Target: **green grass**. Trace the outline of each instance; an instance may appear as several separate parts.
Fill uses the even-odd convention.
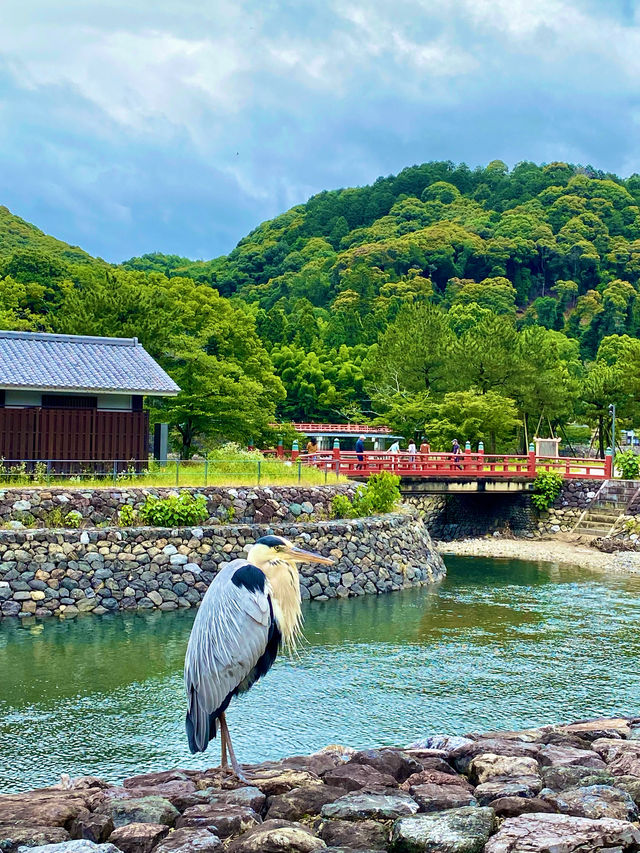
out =
[[[237,460],[213,459],[206,462],[201,460],[176,462],[172,459],[164,467],[153,461],[144,471],[136,472],[133,466],[114,474],[113,469],[97,474],[97,464],[87,463],[79,470],[72,474],[55,472],[54,463],[48,472],[43,463],[31,472],[27,471],[25,466],[15,466],[0,475],[1,487],[30,486],[55,486],[80,489],[102,487],[108,488],[133,486],[138,487],[174,487],[235,486],[321,485],[348,482],[344,476],[337,476],[334,470],[323,471],[294,462],[289,463],[271,459],[267,460],[244,459]]]

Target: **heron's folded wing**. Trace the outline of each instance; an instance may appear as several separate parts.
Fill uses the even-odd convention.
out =
[[[220,708],[253,669],[267,647],[272,614],[269,598],[269,587],[265,575],[254,567],[250,568],[261,575],[262,585],[251,589],[242,584],[233,583],[235,572],[251,564],[238,560],[230,564],[217,575],[207,591],[197,614],[190,637],[185,662],[185,685],[188,703],[188,717],[193,725],[195,742],[199,749],[204,749],[215,729],[210,734],[210,716]]]

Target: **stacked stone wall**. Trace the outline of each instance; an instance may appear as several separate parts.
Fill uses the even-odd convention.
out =
[[[0,530],[0,614],[5,617],[75,616],[84,612],[103,613],[120,610],[151,609],[172,610],[197,606],[219,569],[229,561],[246,556],[246,548],[268,532],[283,535],[306,548],[334,558],[335,567],[322,567],[303,564],[300,568],[302,598],[324,600],[331,598],[381,593],[434,582],[445,575],[444,563],[432,543],[427,529],[414,511],[370,518],[299,523],[224,525],[173,529],[140,528],[69,530]]]

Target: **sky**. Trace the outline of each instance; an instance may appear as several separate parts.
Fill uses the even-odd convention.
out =
[[[507,163],[568,161],[628,175],[640,170],[640,2],[633,0],[236,0],[0,0],[0,203],[50,234],[113,262],[154,250],[205,259],[227,253],[251,228],[322,190],[366,184],[413,164],[440,158],[477,166],[499,158]]]

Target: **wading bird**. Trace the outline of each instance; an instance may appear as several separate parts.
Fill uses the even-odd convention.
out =
[[[267,673],[275,660],[281,645],[293,650],[300,634],[302,621],[300,587],[297,564],[305,562],[331,564],[331,559],[299,549],[282,537],[270,535],[261,538],[250,548],[247,559],[234,560],[217,574],[206,593],[194,621],[185,658],[185,685],[187,696],[186,732],[191,753],[204,752],[210,740],[216,736],[219,721],[221,736],[221,766],[227,769],[227,749],[234,774],[244,781],[244,776],[235,756],[224,714],[232,698],[249,690],[258,679]]]

